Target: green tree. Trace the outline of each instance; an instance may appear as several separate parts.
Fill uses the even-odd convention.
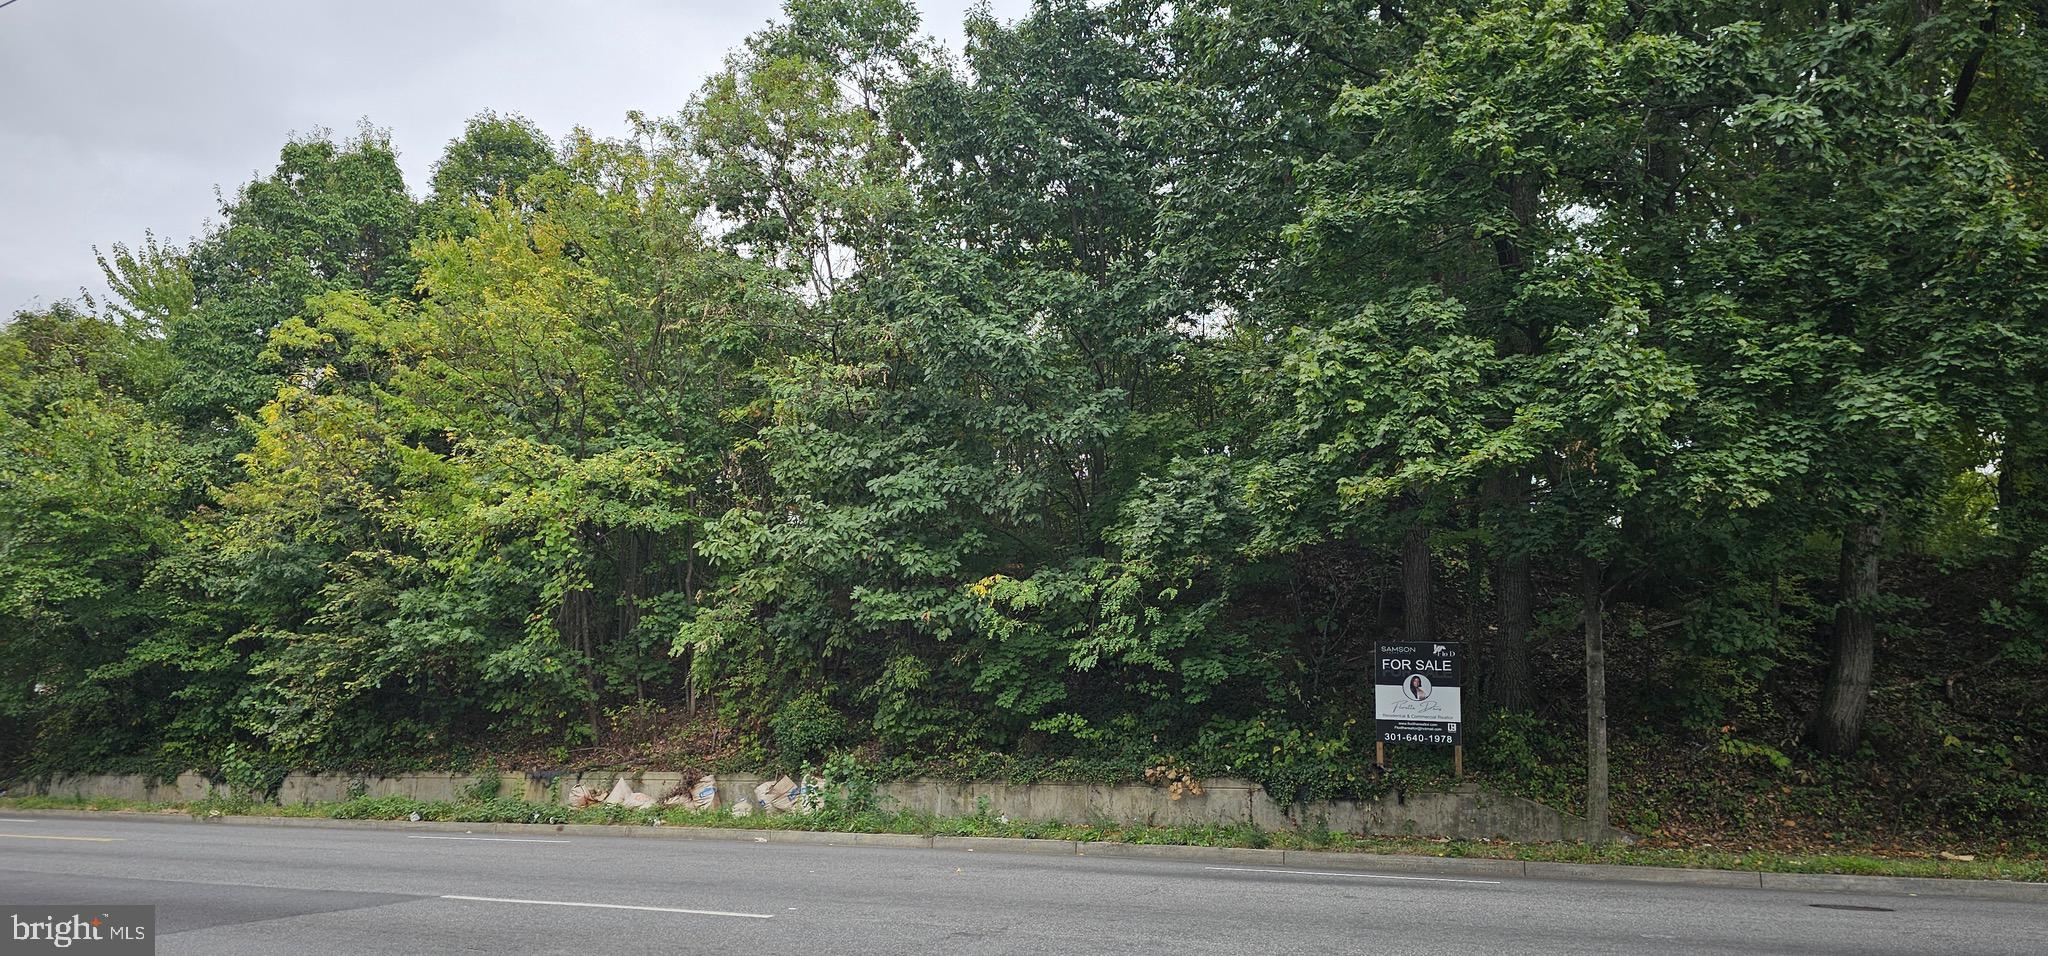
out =
[[[126,675],[119,667],[132,646],[145,641],[164,612],[164,596],[148,586],[153,563],[178,547],[179,510],[193,495],[195,457],[175,429],[148,414],[147,389],[158,374],[160,344],[136,326],[115,323],[59,306],[44,312],[19,314],[0,334],[0,483],[0,726],[5,737],[0,766],[30,759],[45,767],[80,766],[131,755],[149,746],[157,722],[168,719],[175,685]]]
[[[186,427],[191,440],[214,455],[213,480],[225,480],[233,455],[244,449],[249,438],[240,422],[273,397],[282,371],[263,357],[268,332],[304,311],[308,298],[339,289],[365,289],[379,296],[408,294],[416,274],[407,255],[417,217],[386,134],[366,128],[353,140],[338,144],[324,133],[287,143],[273,174],[248,184],[221,205],[221,224],[196,244],[189,256],[191,280],[197,291],[196,308],[165,323],[164,335],[179,372],[163,399],[167,408]]]
[[[448,143],[434,168],[427,198],[421,207],[420,233],[430,235],[463,230],[466,216],[479,204],[486,206],[497,200],[522,201],[522,191],[528,182],[559,167],[553,144],[543,131],[523,116],[485,111],[466,121],[463,134]]]

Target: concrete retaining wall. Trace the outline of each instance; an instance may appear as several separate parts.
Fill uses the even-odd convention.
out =
[[[1530,841],[1584,841],[1590,836],[1586,822],[1526,799],[1471,790],[1446,793],[1395,793],[1374,801],[1338,800],[1281,805],[1250,781],[1222,778],[1204,781],[1204,793],[1171,800],[1165,790],[1141,784],[1105,785],[1073,783],[1011,784],[920,779],[884,784],[880,791],[886,807],[955,818],[984,812],[1013,820],[1138,825],[1230,825],[1250,823],[1267,830],[1324,828],[1338,832]],[[375,797],[399,796],[428,801],[456,801],[480,782],[477,774],[421,773],[386,777],[295,773],[285,777],[276,798],[285,805],[342,801],[358,794]],[[170,803],[204,799],[217,788],[198,774],[187,772],[168,782],[137,775],[74,776],[28,783],[25,791],[38,795]],[[677,772],[594,773],[498,773],[498,794],[538,803],[564,799],[577,784],[605,791],[622,775],[635,790],[660,798],[682,790],[685,777]],[[766,778],[758,774],[719,774],[720,806],[749,798]],[[1609,828],[1608,839],[1627,839],[1627,834]]]
[[[214,791],[214,785],[197,773],[186,772],[168,781],[141,775],[104,775],[59,777],[52,780],[31,783],[22,789],[31,795],[79,798],[113,799],[157,803],[175,803],[204,799]]]
[[[1471,790],[1448,793],[1394,793],[1375,801],[1339,800],[1281,804],[1251,781],[1224,778],[1203,781],[1204,793],[1170,800],[1164,790],[1139,784],[1107,785],[1041,783],[1028,785],[920,780],[885,785],[882,792],[903,806],[944,816],[966,816],[978,812],[985,798],[989,813],[1007,815],[1012,819],[1159,825],[1254,824],[1265,830],[1322,828],[1349,833],[1509,839],[1519,841],[1582,841],[1591,836],[1584,821],[1526,799]],[[1609,828],[1609,839],[1626,838],[1626,834]]]

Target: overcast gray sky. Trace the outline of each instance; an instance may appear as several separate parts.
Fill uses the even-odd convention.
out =
[[[781,3],[713,0],[16,0],[0,14],[0,315],[103,288],[90,247],[139,240],[146,228],[177,242],[197,234],[217,209],[214,187],[229,192],[272,167],[287,136],[323,127],[350,134],[362,119],[390,130],[413,192],[422,191],[434,160],[467,118],[484,109],[522,113],[555,137],[579,124],[605,136],[623,132],[625,112],[675,113],[732,46],[778,13]],[[927,31],[957,51],[962,17],[973,0],[919,0]],[[991,0],[992,11],[1005,20],[1023,13],[1029,0]]]

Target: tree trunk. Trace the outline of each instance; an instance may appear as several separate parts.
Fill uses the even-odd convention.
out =
[[[1873,604],[1878,592],[1879,554],[1883,517],[1881,512],[1851,521],[1843,532],[1840,574],[1841,599],[1836,609],[1830,665],[1823,691],[1806,731],[1809,744],[1823,753],[1843,756],[1854,752],[1859,743],[1872,680],[1875,649],[1875,620]]]
[[[1526,712],[1532,708],[1533,680],[1528,641],[1533,625],[1533,593],[1528,555],[1508,553],[1496,563],[1495,592],[1499,621],[1494,640],[1492,676],[1492,697],[1497,706],[1506,711]]]
[[[1468,648],[1476,650],[1484,638],[1484,624],[1482,618],[1482,609],[1486,580],[1483,543],[1475,536],[1467,542],[1467,579],[1465,593],[1466,609],[1465,638]]]
[[[1518,553],[1506,539],[1522,514],[1527,478],[1517,472],[1504,470],[1488,477],[1484,491],[1490,510],[1496,514],[1494,547],[1497,553],[1492,570],[1498,627],[1494,634],[1487,692],[1493,706],[1508,711],[1525,712],[1532,708],[1534,685],[1528,642],[1533,627],[1534,603],[1528,554]]]
[[[2015,450],[2018,442],[2009,434],[2004,441],[1999,463],[1996,485],[1996,508],[2001,532],[2011,533],[2010,520],[2018,500]]]
[[[2040,507],[2038,500],[2040,485],[2038,445],[2033,430],[2018,422],[2007,425],[2000,455],[1997,480],[1997,521],[2000,534],[2019,545],[2022,554],[2031,551],[2039,537]]]
[[[684,525],[682,550],[684,557],[682,572],[682,586],[685,597],[686,606],[692,610],[696,609],[694,544],[690,526]],[[697,663],[695,651],[693,646],[685,649],[683,657],[688,712],[694,716],[697,712],[699,704],[699,689],[695,668]]]
[[[594,639],[590,610],[591,595],[588,589],[578,588],[566,592],[556,613],[557,632],[563,636],[565,645],[579,657],[582,674],[589,696],[586,702],[586,717],[595,739],[602,739],[604,727],[599,708],[602,687],[597,668],[597,643]]]
[[[1431,641],[1434,635],[1431,617],[1432,585],[1432,568],[1428,524],[1418,516],[1404,536],[1401,565],[1404,619],[1403,638],[1411,642]]]
[[[1603,618],[1602,569],[1598,561],[1589,557],[1581,559],[1581,565],[1587,706],[1588,765],[1587,812],[1590,839],[1595,843],[1604,842],[1609,819],[1608,736],[1606,710]]]

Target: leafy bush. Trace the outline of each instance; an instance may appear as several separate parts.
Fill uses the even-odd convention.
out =
[[[1350,732],[1355,722],[1345,721],[1335,736],[1301,728],[1280,713],[1271,713],[1247,720],[1214,722],[1200,732],[1193,751],[1202,760],[1196,769],[1209,774],[1238,776],[1257,782],[1277,801],[1285,803],[1364,793],[1376,787],[1369,767],[1352,748]]]
[[[485,774],[480,776],[462,790],[460,795],[463,802],[474,803],[486,802],[499,797],[502,790],[503,781],[501,777],[495,774]]]
[[[1564,806],[1579,783],[1578,775],[1581,771],[1580,742],[1559,735],[1552,726],[1533,714],[1503,711],[1481,712],[1479,719],[1466,725],[1471,744],[1467,748],[1475,770],[1488,774],[1498,786],[1556,806]]]
[[[879,789],[881,782],[875,767],[860,761],[854,754],[842,752],[828,759],[815,773],[823,782],[817,812],[830,820],[848,820],[880,809]]]
[[[231,743],[221,756],[217,770],[218,780],[236,796],[259,801],[267,801],[275,796],[289,772],[288,768],[269,759],[266,755],[255,752],[237,743]]]
[[[828,704],[822,691],[811,691],[788,701],[771,716],[769,723],[778,755],[785,764],[794,767],[822,760],[826,754],[850,741],[852,733],[847,719]]]
[[[351,799],[335,806],[330,815],[336,819],[404,819],[413,813],[420,813],[423,819],[432,819],[438,808],[451,806],[447,804],[430,803],[412,798],[399,796],[379,797],[364,796]]]

